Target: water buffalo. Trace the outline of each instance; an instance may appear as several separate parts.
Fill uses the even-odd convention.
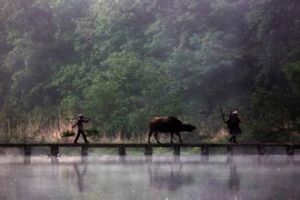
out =
[[[154,133],[154,136],[157,142],[160,143],[157,137],[159,132],[165,133],[169,133],[171,134],[171,138],[170,142],[173,143],[173,136],[174,132],[179,138],[181,144],[182,142],[182,140],[180,134],[181,131],[186,131],[190,132],[197,128],[196,127],[192,125],[188,124],[183,124],[181,121],[174,117],[170,116],[166,117],[156,117],[151,120],[149,126],[150,130],[148,136],[148,143],[150,143],[150,139],[153,133]]]

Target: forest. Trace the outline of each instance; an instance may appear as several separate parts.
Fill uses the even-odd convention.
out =
[[[45,142],[62,141],[61,132],[68,130],[79,113],[92,119],[87,128],[99,130],[98,135],[92,136],[94,141],[101,142],[103,138],[116,138],[122,140],[135,140],[144,141],[148,131],[149,120],[155,116],[175,116],[185,122],[191,123],[197,126],[197,131],[181,135],[186,142],[220,142],[227,141],[227,131],[220,112],[220,105],[226,115],[233,109],[238,109],[242,132],[238,140],[250,142],[300,142],[300,0],[50,0],[0,0],[0,142]]]

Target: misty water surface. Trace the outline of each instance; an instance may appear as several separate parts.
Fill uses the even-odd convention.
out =
[[[237,199],[300,199],[300,191],[298,190],[300,182],[300,156],[291,157],[283,155],[271,156],[261,156],[251,155],[227,157],[228,156],[217,156],[211,156],[207,159],[200,156],[183,156],[179,157],[169,156],[155,156],[151,157],[137,156],[120,157],[116,156],[90,156],[84,159],[80,157],[61,157],[57,159],[44,156],[33,157],[29,160],[22,157],[0,157],[0,200],[15,200],[68,199],[97,199],[152,200],[165,200],[170,199],[186,200]]]

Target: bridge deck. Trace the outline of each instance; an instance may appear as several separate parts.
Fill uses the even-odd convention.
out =
[[[227,148],[227,153],[232,154],[234,148],[241,147],[248,147],[256,149],[258,154],[262,155],[266,153],[266,147],[277,147],[286,148],[286,155],[294,155],[294,149],[300,149],[300,144],[280,143],[240,143],[236,144],[228,143],[229,144],[223,143],[189,143],[176,144],[178,143],[171,144],[167,143],[163,144],[159,144],[155,143],[154,144],[144,143],[93,143],[85,144],[63,143],[32,143],[28,144],[24,143],[0,143],[0,148],[24,148],[24,155],[31,155],[31,149],[34,147],[51,147],[51,156],[57,156],[59,153],[59,147],[81,147],[81,152],[83,156],[88,156],[88,148],[119,148],[119,155],[126,155],[126,148],[145,148],[144,155],[152,155],[153,151],[153,148],[173,148],[174,152],[174,155],[180,155],[180,149],[187,147],[197,147],[201,148],[201,155],[209,155],[209,149],[213,147],[214,148]]]
[[[199,147],[203,146],[220,147],[225,147],[229,146],[242,147],[249,146],[247,147],[264,146],[294,146],[299,148],[300,144],[288,143],[172,143],[174,144],[166,143],[75,143],[22,143],[0,143],[0,147],[17,147],[30,146],[34,147],[41,146],[51,146],[55,145],[63,147],[77,147],[86,146],[90,147],[115,148],[120,146],[138,148],[147,146],[158,147],[172,147],[176,146],[187,147]]]

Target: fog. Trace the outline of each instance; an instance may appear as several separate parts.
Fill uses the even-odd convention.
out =
[[[222,106],[226,115],[233,109],[237,109],[243,118],[243,140],[287,142],[299,141],[299,59],[299,1],[231,0],[198,0],[179,1],[175,0],[100,0],[56,0],[52,1],[40,0],[0,0],[0,108],[0,140],[10,142],[41,142],[62,141],[61,133],[70,129],[70,122],[66,119],[75,117],[80,113],[94,120],[89,127],[100,131],[98,140],[113,137],[120,133],[121,138],[136,138],[139,134],[147,131],[148,122],[152,117],[171,115],[176,116],[199,127],[196,134],[187,137],[192,141],[203,137],[209,140],[217,138],[223,127],[218,105]]]
[[[92,120],[84,126],[90,143],[142,143],[146,141],[150,120],[156,116],[173,116],[198,128],[194,132],[181,134],[184,143],[223,143],[228,141],[228,131],[224,123],[230,111],[237,110],[241,120],[241,133],[236,139],[242,143],[299,143],[300,113],[299,53],[300,35],[300,0],[77,0],[0,0],[0,143],[72,143],[76,129],[72,129],[79,113]],[[20,149],[0,150],[0,200],[81,199],[167,200],[272,199],[300,199],[298,188],[300,182],[299,155],[289,156],[277,154],[260,156],[245,154],[229,156],[222,155],[198,156],[193,155],[177,157],[162,154],[159,150],[153,157],[136,156],[121,157],[110,155],[109,150],[98,156],[94,151],[87,157],[74,156],[74,152],[64,151],[57,157],[49,156],[49,149],[36,151],[33,147],[32,157],[25,157],[20,154]],[[162,136],[162,142],[168,142],[170,138]]]
[[[60,157],[57,164],[51,164],[50,159],[45,157],[38,157],[30,164],[23,163],[1,158],[0,172],[1,188],[0,196],[2,200],[43,199],[122,199],[126,200],[137,199],[176,199],[180,200],[231,199],[300,199],[300,194],[298,188],[300,181],[299,170],[300,156],[257,156],[253,155],[228,157],[220,155],[216,155],[205,161],[199,156],[183,156],[179,157],[167,156],[155,156],[151,157],[137,156],[120,157],[116,156],[97,157],[93,156],[82,159],[78,157]]]

